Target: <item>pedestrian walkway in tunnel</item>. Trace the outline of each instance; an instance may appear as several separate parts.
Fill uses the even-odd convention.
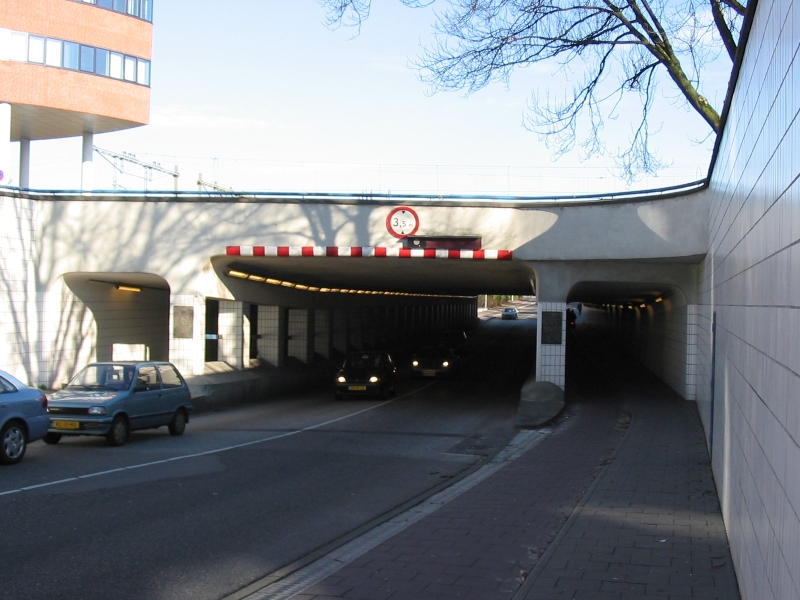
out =
[[[552,431],[543,441],[474,487],[347,564],[334,574],[292,596],[297,600],[366,599],[395,600],[443,600],[457,597],[474,600],[641,599],[681,600],[691,598],[735,600],[739,595],[701,424],[694,403],[686,402],[653,376],[614,351],[596,330],[579,325],[570,347],[566,411],[548,428]]]

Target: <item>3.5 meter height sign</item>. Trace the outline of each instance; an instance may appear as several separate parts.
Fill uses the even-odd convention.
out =
[[[419,218],[416,212],[409,207],[401,206],[392,210],[387,217],[386,223],[387,229],[391,235],[401,239],[416,233],[419,227]]]

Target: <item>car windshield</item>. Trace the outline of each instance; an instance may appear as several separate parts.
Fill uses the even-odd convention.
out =
[[[379,368],[381,365],[381,357],[378,355],[365,354],[361,355],[356,355],[348,357],[344,366],[347,369],[358,369]]]
[[[449,349],[443,346],[438,346],[436,347],[430,347],[422,348],[417,354],[418,356],[423,357],[434,357],[443,356],[449,354]]]
[[[117,390],[129,389],[135,368],[131,365],[111,364],[88,365],[69,382],[68,387],[73,388],[77,387],[90,389],[99,388]]]

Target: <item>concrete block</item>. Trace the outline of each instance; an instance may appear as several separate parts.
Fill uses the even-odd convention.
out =
[[[522,387],[520,404],[515,422],[516,427],[528,428],[541,426],[556,417],[565,407],[564,390],[554,383],[546,381],[536,381],[531,377]]]

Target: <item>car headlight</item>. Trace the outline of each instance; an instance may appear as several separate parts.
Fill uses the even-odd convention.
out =
[[[419,366],[419,362],[417,360],[413,360],[412,362],[412,366],[416,367]]]
[[[93,406],[88,409],[88,414],[93,415],[105,415],[106,411],[105,407],[99,406]]]
[[[337,379],[338,382],[341,383],[346,383],[346,378],[343,376],[339,376]]]
[[[369,382],[372,383],[376,383],[379,381],[379,377],[375,376],[371,376],[369,379]]]
[[[446,368],[447,367],[449,366],[449,362],[448,361],[444,361],[442,364],[442,366]]]

